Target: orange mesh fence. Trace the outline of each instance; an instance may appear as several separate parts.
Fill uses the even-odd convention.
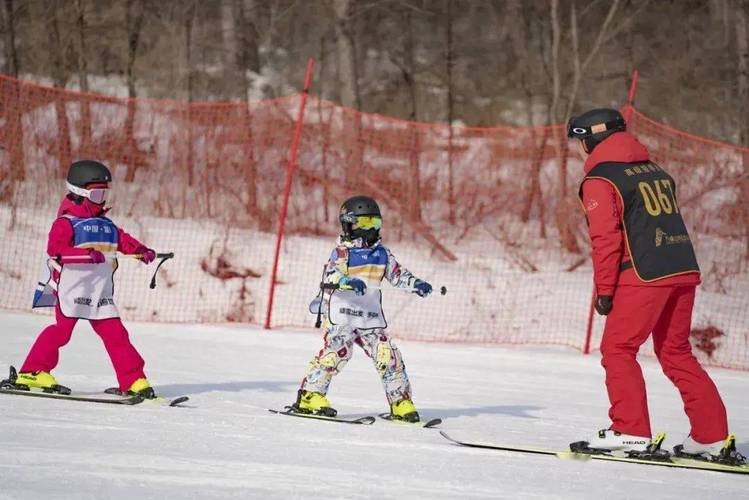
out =
[[[123,316],[128,319],[165,321],[204,322],[232,321],[261,322],[272,252],[273,237],[283,184],[289,133],[293,125],[296,97],[241,104],[196,104],[119,99],[53,89],[4,78],[0,80],[0,102],[4,118],[0,132],[0,225],[3,234],[0,268],[3,280],[0,302],[5,309],[29,310],[45,252],[47,235],[65,191],[64,177],[71,159],[96,158],[111,166],[114,178],[110,215],[117,224],[158,251],[173,251],[178,255],[162,267],[159,288],[148,290],[149,269],[129,259],[122,259],[116,275],[116,297]]]
[[[299,326],[313,322],[306,306],[315,295],[322,268],[335,245],[340,226],[337,217],[341,202],[354,194],[372,195],[380,203],[384,216],[383,241],[406,269],[449,292],[424,299],[383,286],[385,316],[396,337],[422,340],[520,344],[537,343],[582,347],[591,287],[589,270],[566,271],[584,258],[560,251],[556,210],[570,211],[570,217],[580,216],[574,196],[576,171],[565,178],[570,203],[560,208],[558,150],[561,127],[473,129],[442,126],[394,120],[380,116],[355,112],[318,99],[309,101],[297,172],[291,198],[286,241],[280,264],[279,279],[285,283],[277,288],[274,325]]]
[[[563,127],[509,128],[468,128],[400,121],[347,109],[313,97],[307,103],[275,288],[272,326],[310,327],[314,321],[307,304],[315,297],[322,269],[339,234],[338,207],[347,196],[366,193],[380,201],[384,217],[383,238],[404,267],[449,292],[423,299],[384,286],[384,306],[389,328],[400,339],[506,344],[555,344],[584,349],[592,283],[587,234],[576,194],[582,172],[580,159],[568,153]],[[156,291],[147,290],[150,269],[124,258],[117,273],[117,301],[126,320],[264,323],[291,138],[300,95],[259,102],[210,104],[118,99],[47,88],[0,77],[0,173],[0,271],[5,286],[0,289],[0,306],[6,309],[28,310],[42,260],[48,231],[65,190],[63,179],[70,160],[89,157],[102,160],[114,169],[112,220],[159,251],[174,251],[177,257],[163,266]],[[698,293],[693,336],[699,357],[710,364],[747,370],[747,218],[740,200],[746,192],[746,150],[682,134],[634,112],[631,129],[651,150],[655,160],[671,172],[679,183],[681,203],[696,244],[705,283]],[[598,347],[602,321],[595,319],[591,346]]]

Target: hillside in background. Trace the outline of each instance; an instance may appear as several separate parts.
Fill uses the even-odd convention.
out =
[[[325,98],[362,111],[421,121],[463,123],[470,126],[513,125],[539,125],[563,122],[569,115],[593,106],[620,106],[625,100],[632,69],[639,69],[642,77],[636,105],[654,118],[698,134],[749,146],[749,0],[650,1],[646,0],[579,1],[563,0],[226,0],[206,2],[195,0],[69,0],[52,2],[7,0],[0,11],[2,72],[65,87],[124,93],[131,96],[195,101],[277,97],[300,88],[306,60],[309,56],[319,60],[313,92]]]

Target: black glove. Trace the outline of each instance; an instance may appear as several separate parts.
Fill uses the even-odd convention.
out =
[[[613,297],[608,295],[598,295],[596,299],[594,307],[598,313],[603,316],[607,316],[612,309],[613,305]]]

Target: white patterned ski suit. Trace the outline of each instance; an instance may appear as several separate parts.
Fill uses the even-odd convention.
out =
[[[382,380],[389,404],[405,399],[411,399],[411,388],[401,354],[386,332],[387,324],[382,310],[380,284],[386,278],[394,287],[411,290],[417,278],[400,265],[389,250],[378,242],[371,247],[364,247],[359,239],[352,242],[339,240],[338,245],[332,254],[325,270],[324,283],[337,284],[344,277],[361,279],[367,286],[365,294],[357,297],[352,290],[337,289],[326,294],[324,332],[324,346],[309,364],[305,378],[301,384],[301,389],[326,394],[332,377],[341,371],[353,354],[354,344],[359,345],[372,360]]]

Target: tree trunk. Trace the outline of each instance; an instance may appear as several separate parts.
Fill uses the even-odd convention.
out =
[[[257,219],[261,229],[266,229],[263,219],[260,215],[258,199],[258,188],[257,161],[255,157],[255,147],[249,96],[253,83],[249,73],[256,74],[260,72],[259,61],[258,34],[253,18],[255,7],[253,0],[247,0],[235,3],[235,31],[240,34],[237,38],[237,51],[236,65],[243,78],[244,103],[241,114],[242,118],[242,125],[245,135],[243,143],[244,155],[242,168],[244,173],[246,188],[246,198],[245,209],[251,219]]]
[[[357,110],[361,110],[361,99],[358,81],[358,67],[356,54],[355,39],[353,35],[353,15],[354,5],[351,0],[333,0],[333,5],[336,18],[336,49],[339,87],[340,91],[340,101],[343,106]],[[351,148],[347,148],[347,173],[346,182],[347,186],[353,188],[359,177],[363,167],[362,122],[361,114],[355,113],[352,117],[354,121],[354,143]]]
[[[193,84],[193,65],[192,44],[193,26],[196,8],[195,0],[190,0],[186,6],[184,14],[184,35],[185,73],[187,96],[187,129],[188,141],[186,146],[187,152],[188,186],[193,187],[195,180],[195,170],[193,154],[193,127],[192,118]]]
[[[9,166],[11,179],[21,181],[25,179],[25,170],[23,146],[23,138],[21,86],[19,82],[9,84],[11,98],[8,106],[6,130],[12,135],[8,140],[10,162]],[[15,6],[14,0],[5,0],[5,10],[6,32],[5,42],[6,64],[6,70],[9,75],[17,79],[20,70],[18,53],[16,45],[16,29]]]
[[[530,42],[521,0],[508,0],[506,15],[508,19],[509,35],[516,63],[515,78],[520,81],[526,98],[527,125],[531,127],[535,125],[533,112],[534,94],[529,85],[532,81],[527,63],[531,58],[528,48]],[[538,205],[539,233],[541,238],[546,238],[545,211],[540,175],[546,146],[549,138],[549,128],[545,126],[529,173],[530,179],[521,211],[521,220],[525,223],[529,222],[534,203]],[[536,145],[537,129],[533,128],[530,139],[531,144]]]
[[[745,111],[739,114],[740,125],[740,144],[749,149],[749,116],[746,112],[749,108],[749,0],[737,0],[735,12],[737,60],[737,74],[738,108]],[[743,169],[743,178],[741,182],[741,206],[743,210],[743,223],[746,233],[745,259],[749,262],[749,209],[746,202],[749,197],[749,151],[744,150],[742,157]]]
[[[52,3],[48,29],[49,54],[51,54],[54,85],[58,88],[65,89],[67,78],[64,61],[64,50],[60,33],[60,7],[59,3]],[[55,105],[58,139],[57,143],[58,149],[58,175],[64,179],[72,159],[72,151],[69,120],[67,114],[67,106],[66,93],[61,92],[55,100]]]
[[[446,55],[447,103],[448,143],[448,191],[447,196],[449,209],[448,216],[448,220],[451,225],[454,225],[456,220],[455,208],[454,178],[453,165],[454,161],[453,154],[453,145],[454,131],[453,127],[454,113],[453,65],[453,37],[452,0],[446,0],[446,14],[445,18],[446,28]]]
[[[737,70],[738,109],[742,109],[746,111],[740,114],[740,144],[745,147],[749,147],[749,113],[746,112],[749,108],[749,0],[739,0],[737,4],[735,21],[736,25]]]
[[[134,67],[145,14],[145,0],[126,0],[126,22],[128,37],[128,48],[126,74],[127,74],[128,94],[127,114],[125,124],[125,137],[128,163],[125,181],[133,183],[138,165],[139,154],[134,129],[137,110],[137,98],[136,80],[134,72]]]
[[[331,196],[328,179],[328,158],[331,136],[331,126],[332,118],[335,108],[331,107],[329,112],[327,122],[324,118],[322,97],[324,94],[324,85],[327,77],[326,70],[326,48],[327,36],[320,37],[320,45],[318,59],[320,89],[319,91],[321,98],[317,99],[317,103],[318,121],[321,127],[321,137],[319,141],[321,145],[321,159],[320,164],[321,170],[320,174],[322,181],[322,200],[323,222],[327,226],[330,221],[330,212],[329,208]]]
[[[89,92],[87,65],[88,58],[86,44],[86,33],[87,23],[85,13],[85,0],[75,0],[77,35],[78,39],[77,56],[77,64],[80,90],[85,93]],[[91,151],[92,133],[92,119],[90,105],[88,96],[85,95],[80,98],[81,112],[81,147],[80,156],[86,157],[90,157],[96,152]]]
[[[352,17],[353,5],[351,0],[332,0],[336,17],[336,48],[338,67],[338,77],[340,88],[340,100],[343,106],[356,109],[361,109],[361,101],[356,60],[356,53],[352,27]]]
[[[222,54],[225,78],[228,88],[225,93],[233,100],[237,99],[246,100],[246,86],[241,64],[242,58],[239,34],[244,27],[243,10],[240,0],[229,0],[220,3],[221,23],[221,32],[223,49]]]
[[[14,0],[5,0],[5,38],[4,42],[5,46],[5,67],[4,72],[9,75],[18,78],[19,70],[19,61],[16,43],[16,35],[15,4]]]
[[[409,120],[418,121],[417,91],[416,84],[416,64],[414,56],[415,49],[412,12],[410,7],[405,7],[404,14],[406,37],[404,50],[406,70],[404,74],[409,93],[410,107]],[[409,157],[409,163],[411,175],[411,187],[410,198],[405,206],[412,206],[411,219],[417,223],[421,223],[421,189],[420,166],[420,152],[421,144],[419,133],[419,127],[411,126],[410,131],[411,135]]]
[[[567,179],[567,154],[566,139],[562,129],[556,128],[554,134],[554,142],[559,163],[557,179],[558,185],[558,201],[556,209],[556,220],[561,246],[569,252],[576,253],[580,252],[571,224],[571,204],[568,198]],[[561,74],[559,53],[561,38],[561,30],[559,16],[559,0],[551,0],[550,14],[552,35],[551,53],[552,79],[552,98],[550,108],[550,118],[556,123],[560,118],[558,113],[561,94]]]

